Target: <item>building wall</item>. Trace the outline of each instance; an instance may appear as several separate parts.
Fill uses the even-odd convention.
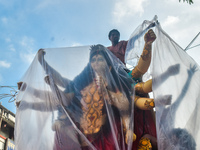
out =
[[[0,136],[0,150],[4,150],[5,146],[6,139],[4,137]]]
[[[10,111],[0,104],[0,150],[13,150],[15,149],[14,140],[14,132],[15,118],[15,114]]]

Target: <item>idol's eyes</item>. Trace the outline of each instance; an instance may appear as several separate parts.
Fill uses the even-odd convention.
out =
[[[91,61],[91,63],[94,63],[96,60],[96,58],[92,58]]]
[[[97,61],[98,62],[104,62],[106,60],[102,57],[94,57],[91,59],[91,63],[93,63]]]
[[[102,58],[98,58],[98,62],[103,62],[105,60]]]

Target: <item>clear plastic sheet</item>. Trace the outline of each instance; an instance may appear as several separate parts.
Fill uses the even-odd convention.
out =
[[[199,117],[200,113],[200,68],[196,62],[176,43],[163,31],[156,17],[151,21],[144,21],[133,33],[129,41],[127,48],[126,55],[125,59],[127,64],[135,66],[142,51],[142,47],[144,43],[143,38],[144,33],[151,27],[154,26],[153,29],[157,37],[153,45],[153,55],[150,67],[145,80],[149,78],[153,79],[152,87],[153,91],[153,97],[155,101],[156,120],[157,136],[158,150],[191,150],[200,149],[200,121]]]
[[[15,142],[17,150],[34,149],[52,149],[57,150],[64,149],[131,149],[133,138],[133,105],[134,93],[132,80],[124,70],[124,65],[118,62],[117,58],[113,56],[111,52],[101,45],[94,46],[72,47],[67,48],[47,49],[43,49],[39,50],[34,60],[22,79],[22,85],[17,100],[19,104],[16,115],[15,138]]]
[[[200,118],[199,120],[200,111],[199,106],[200,108],[200,69],[196,62],[165,33],[158,24],[156,29],[156,33],[158,37],[155,43],[154,53],[152,61],[153,91],[155,100],[156,108],[156,113],[158,140],[159,145],[159,149],[182,149],[188,149],[192,150],[196,149],[200,149],[199,140],[200,142]],[[166,103],[164,102],[165,98],[171,96],[171,100],[170,104],[165,105]]]
[[[199,107],[200,75],[200,68],[188,54],[180,47],[161,29],[156,17],[151,21],[145,21],[133,32],[128,43],[125,58],[126,64],[136,67],[144,46],[144,35],[150,28],[153,29],[157,37],[153,44],[151,64],[149,70],[143,77],[143,82],[152,77],[153,82],[152,87],[155,104],[156,118],[156,127],[157,135],[155,135],[151,112],[139,110],[134,106],[134,82],[124,70],[124,65],[108,50],[100,45],[92,53],[91,46],[49,49],[39,50],[34,60],[22,79],[22,85],[17,100],[19,105],[16,116],[15,137],[15,145],[18,150],[30,149],[55,149],[53,150],[67,149],[137,149],[138,142],[145,133],[157,137],[158,150],[176,150],[174,149],[189,150],[200,149],[199,143],[200,139],[199,127],[200,123],[199,117],[200,111]],[[132,142],[133,132],[136,133],[137,138],[135,142]],[[100,63],[99,67],[94,65],[97,61]],[[97,54],[102,56],[97,58]],[[100,49],[104,49],[103,53]],[[126,142],[127,136],[129,140]]]

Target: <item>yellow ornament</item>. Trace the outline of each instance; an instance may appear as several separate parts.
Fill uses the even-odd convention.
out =
[[[139,150],[152,150],[152,146],[150,140],[147,138],[141,138],[139,142],[138,149]]]

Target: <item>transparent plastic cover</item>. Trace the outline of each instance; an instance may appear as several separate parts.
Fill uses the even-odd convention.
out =
[[[149,130],[149,134],[153,133],[154,127],[146,112],[146,117],[134,111],[134,99],[135,95],[134,86],[134,82],[124,70],[125,66],[107,49],[101,45],[95,45],[93,46],[88,46],[48,49],[43,49],[39,50],[31,65],[21,80],[22,84],[17,99],[19,105],[17,109],[15,129],[15,142],[16,148],[20,150],[29,149],[55,149],[53,150],[65,149],[137,149],[137,143],[142,135],[136,134],[137,138],[136,142],[132,142],[134,138],[133,133],[138,133],[144,129],[144,125]],[[158,149],[162,150],[181,149],[200,149],[199,141],[200,141],[200,107],[200,68],[190,56],[163,31],[156,17],[151,21],[145,21],[134,31],[129,40],[125,56],[126,63],[132,66],[136,66],[144,46],[144,35],[149,28],[153,29],[157,37],[152,48],[152,56],[150,68],[146,75],[144,80],[151,78],[153,81],[152,86],[155,105],[156,123],[157,141]],[[145,121],[142,117],[146,118]]]

